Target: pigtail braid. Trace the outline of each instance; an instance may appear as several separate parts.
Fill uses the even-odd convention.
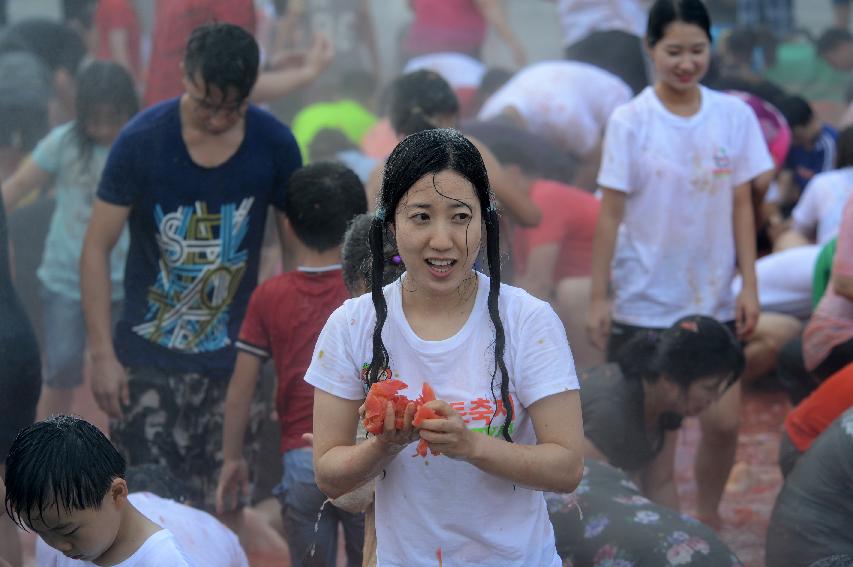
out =
[[[365,386],[368,390],[375,383],[381,379],[389,365],[389,356],[381,336],[382,330],[387,318],[387,304],[383,293],[384,255],[384,243],[385,220],[377,215],[372,221],[369,233],[369,242],[371,254],[371,292],[376,314],[376,321],[373,334],[373,356],[367,373]]]
[[[499,223],[497,210],[493,206],[489,206],[485,211],[485,220],[487,247],[487,258],[490,280],[490,287],[488,297],[488,309],[495,331],[495,364],[492,379],[492,392],[495,396],[495,380],[499,370],[501,375],[500,393],[503,406],[506,412],[506,418],[500,432],[505,440],[512,442],[509,430],[514,414],[509,394],[509,374],[504,360],[505,346],[505,332],[499,315],[499,292],[501,283],[500,274]]]

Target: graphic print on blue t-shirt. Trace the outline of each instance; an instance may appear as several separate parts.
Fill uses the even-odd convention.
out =
[[[203,167],[193,161],[182,135],[179,98],[150,107],[138,115],[124,129],[111,149],[98,191],[98,198],[113,205],[129,208],[130,247],[125,268],[125,303],[113,337],[118,360],[127,367],[164,368],[176,373],[200,373],[210,377],[229,377],[235,358],[234,344],[251,294],[257,282],[260,253],[269,205],[282,209],[289,176],[301,165],[299,150],[289,129],[268,113],[250,105],[246,113],[244,139],[234,154],[218,167]]]
[[[205,202],[197,201],[194,207],[179,207],[177,211],[165,214],[159,204],[155,207],[155,221],[158,228],[157,240],[161,254],[161,269],[148,295],[148,311],[144,323],[132,328],[136,333],[152,342],[188,353],[199,353],[221,349],[231,344],[228,333],[228,308],[246,270],[248,253],[241,248],[249,226],[249,214],[254,198],[248,196],[238,204],[223,204],[219,214],[208,214]]]

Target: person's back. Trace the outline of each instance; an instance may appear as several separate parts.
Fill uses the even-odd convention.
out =
[[[600,141],[603,129],[611,113],[620,105],[628,102],[632,96],[631,88],[618,77],[602,69],[583,63],[568,61],[547,61],[530,65],[519,72],[485,102],[478,116],[482,120],[489,120],[512,108],[523,121],[526,128],[550,139],[566,150],[579,156],[584,156],[590,153]]]
[[[788,476],[774,506],[767,535],[767,567],[806,567],[816,560],[835,554],[853,554],[853,533],[850,529],[850,519],[853,515],[853,494],[849,489],[853,480],[853,407],[841,416],[819,437],[799,460]]]
[[[521,257],[518,261],[518,273],[524,273],[524,257],[528,255],[533,248],[547,244],[558,244],[558,259],[552,278],[555,284],[567,277],[589,276],[591,270],[593,238],[600,205],[598,200],[590,193],[555,181],[536,179],[531,186],[531,199],[543,212],[543,219],[539,226],[529,229],[522,229],[516,241],[521,249]]]
[[[194,566],[201,567],[248,567],[248,560],[234,533],[208,513],[149,492],[132,492],[127,499],[142,515],[172,533]],[[49,546],[43,539],[39,538],[36,543],[36,565],[48,567],[83,567],[83,562],[66,558],[56,549]]]

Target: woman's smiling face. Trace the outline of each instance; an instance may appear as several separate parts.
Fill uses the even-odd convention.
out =
[[[393,226],[399,253],[406,267],[413,288],[431,295],[443,295],[458,289],[465,278],[469,277],[479,252],[483,233],[482,212],[474,187],[466,178],[451,170],[445,170],[435,174],[428,174],[418,180],[406,193],[400,201],[394,213]]]

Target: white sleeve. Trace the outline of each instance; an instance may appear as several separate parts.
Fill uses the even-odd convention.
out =
[[[540,399],[560,392],[580,389],[575,368],[564,326],[549,304],[543,302],[538,304],[521,323],[521,327],[514,335],[519,344],[515,350],[516,357],[514,382],[518,399],[524,407],[528,407]]]
[[[736,100],[741,107],[738,118],[741,123],[740,134],[738,138],[740,145],[740,150],[733,158],[732,183],[737,186],[752,180],[759,175],[775,168],[771,157],[758,120],[751,108],[744,101]]]
[[[597,180],[599,186],[630,193],[632,187],[630,182],[632,153],[635,146],[633,127],[625,120],[621,118],[618,109],[608,120],[603,143],[601,165]]]
[[[41,537],[36,537],[36,565],[39,567],[67,567],[63,564],[71,563],[73,560],[67,559],[57,550],[47,545]]]
[[[305,376],[305,381],[317,388],[336,396],[350,400],[363,400],[365,395],[360,376],[360,369],[353,354],[353,336],[349,322],[348,306],[346,302],[332,313],[317,340],[310,365]]]
[[[810,235],[816,231],[819,220],[819,215],[818,204],[822,186],[821,178],[821,174],[818,174],[809,181],[804,189],[801,197],[791,213],[794,227],[797,231],[805,235]]]
[[[168,565],[171,567],[203,567],[193,560],[190,555],[185,552],[172,533],[168,530],[162,530],[168,532],[169,535],[158,541],[158,545],[148,553],[140,558],[139,565],[152,566]]]

